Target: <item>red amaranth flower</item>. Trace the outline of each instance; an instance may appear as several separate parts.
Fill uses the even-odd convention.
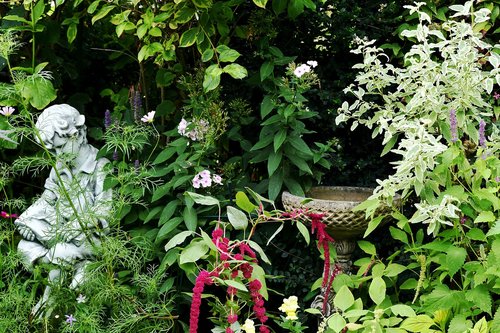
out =
[[[229,324],[231,324],[235,323],[238,319],[238,315],[236,314],[230,314],[229,316],[228,314],[227,320]]]
[[[254,304],[253,309],[254,312],[256,316],[260,321],[263,325],[268,319],[269,318],[265,315],[266,311],[266,310],[264,306],[264,300],[261,294],[260,293],[260,289],[262,288],[262,284],[261,283],[258,279],[253,279],[249,284],[250,295]]]
[[[239,247],[241,255],[247,255],[253,259],[252,261],[256,263],[257,261],[256,257],[256,253],[252,250],[248,244],[241,242],[239,245]]]
[[[228,333],[234,333],[234,331],[229,327],[227,327],[225,332]]]
[[[199,273],[196,279],[194,288],[193,289],[193,293],[191,306],[190,313],[190,324],[189,333],[196,333],[198,328],[198,323],[200,312],[201,298],[205,285],[209,285],[213,283],[209,272],[204,270]]]
[[[309,213],[307,214],[311,219],[311,231],[312,235],[317,230],[318,247],[322,247],[324,251],[325,262],[324,263],[324,270],[323,275],[322,288],[325,289],[325,297],[323,303],[323,311],[327,310],[326,309],[326,305],[328,301],[328,295],[330,291],[331,285],[335,276],[330,277],[330,258],[329,243],[334,241],[332,237],[328,234],[326,230],[326,225],[321,221],[325,214]]]

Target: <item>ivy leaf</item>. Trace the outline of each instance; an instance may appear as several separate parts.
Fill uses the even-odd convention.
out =
[[[450,277],[454,277],[452,276],[462,267],[465,262],[465,261],[467,254],[466,250],[462,248],[454,246],[451,246],[448,250],[446,256],[446,267],[448,268]]]

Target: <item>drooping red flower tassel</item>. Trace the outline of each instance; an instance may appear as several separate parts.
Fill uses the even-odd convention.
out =
[[[212,283],[211,274],[204,270],[199,273],[196,279],[195,285],[193,289],[193,293],[191,306],[190,311],[190,326],[189,333],[197,333],[199,317],[200,313],[201,299],[202,295],[205,285],[209,285]]]

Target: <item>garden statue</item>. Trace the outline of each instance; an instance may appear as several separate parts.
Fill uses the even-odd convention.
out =
[[[58,266],[49,272],[49,284],[58,281],[62,274],[61,269],[63,265],[73,266],[74,270],[70,288],[74,288],[83,281],[85,268],[92,258],[95,246],[99,244],[99,237],[109,229],[107,219],[111,209],[111,190],[103,190],[105,174],[104,166],[110,161],[104,158],[97,158],[98,149],[87,143],[85,121],[85,117],[74,108],[66,104],[50,106],[41,113],[36,123],[37,141],[48,150],[54,153],[56,166],[50,170],[50,174],[45,183],[44,190],[39,199],[20,215],[15,224],[23,238],[19,243],[18,250],[24,257],[28,268],[37,263],[49,263]],[[37,314],[48,301],[51,288],[47,286],[42,297],[33,309],[33,314]]]

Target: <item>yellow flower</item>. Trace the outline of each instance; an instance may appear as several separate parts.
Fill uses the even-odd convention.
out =
[[[298,304],[298,298],[295,296],[290,296],[289,298],[285,298],[282,305],[278,308],[279,310],[286,313],[286,319],[293,320],[299,319],[297,318],[296,312],[299,307]]]
[[[257,332],[255,330],[254,321],[250,319],[246,319],[245,323],[240,327],[247,333],[253,333]]]

